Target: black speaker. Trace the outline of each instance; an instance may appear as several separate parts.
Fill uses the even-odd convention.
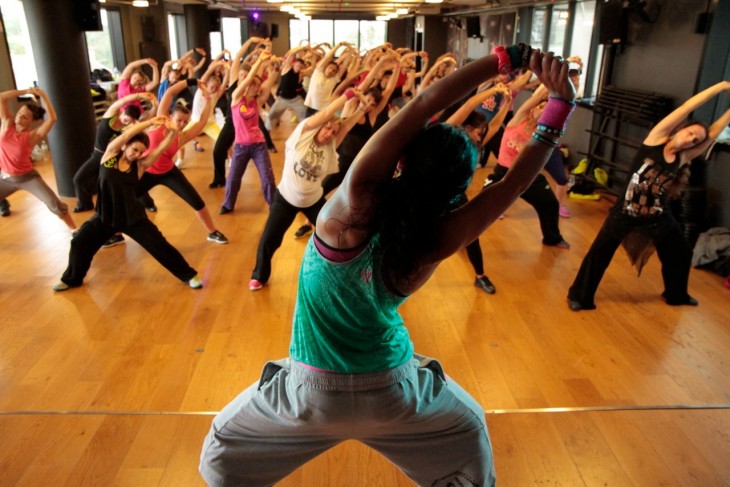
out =
[[[251,24],[250,35],[263,38],[269,38],[269,28],[267,23],[263,22],[253,21]]]
[[[627,32],[627,16],[623,6],[623,0],[603,0],[600,4],[599,41],[600,44],[614,44],[626,42]]]
[[[81,31],[103,31],[100,12],[100,2],[97,0],[75,0],[74,5],[76,20]]]
[[[279,25],[277,24],[273,24],[272,22],[270,30],[270,35],[271,39],[277,38],[279,35]]]
[[[152,16],[142,16],[141,19],[142,37],[144,41],[148,42],[157,40],[156,35],[156,29],[155,18]]]
[[[473,17],[467,17],[466,22],[467,37],[474,38],[481,37],[481,31],[480,18],[477,16]]]
[[[209,32],[221,32],[221,16],[219,10],[208,10],[209,18]]]

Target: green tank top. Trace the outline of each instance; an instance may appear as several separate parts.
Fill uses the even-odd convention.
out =
[[[387,370],[401,365],[412,358],[413,346],[407,330],[397,309],[406,297],[395,295],[385,287],[380,271],[382,250],[376,235],[358,256],[347,262],[334,262],[323,257],[314,244],[314,237],[308,242],[300,271],[298,292],[295,306],[290,354],[292,359],[317,368],[342,373],[369,373]]]

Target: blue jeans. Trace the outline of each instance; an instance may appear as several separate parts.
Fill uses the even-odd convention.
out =
[[[233,210],[239,193],[243,176],[250,160],[252,159],[259,173],[263,195],[268,205],[271,205],[276,185],[272,167],[270,160],[266,143],[262,142],[253,144],[234,144],[234,150],[228,177],[226,181],[225,194],[225,198],[222,206],[229,210]]]
[[[492,451],[483,410],[479,404],[455,382],[446,377],[438,361],[415,355],[413,359],[401,366],[387,371],[369,374],[342,374],[312,370],[290,359],[266,363],[260,380],[245,390],[216,416],[202,449],[199,471],[210,486],[236,485],[271,486],[311,459],[343,441],[355,439],[380,452],[419,485],[438,486],[454,485],[475,486],[493,486],[495,482]]]

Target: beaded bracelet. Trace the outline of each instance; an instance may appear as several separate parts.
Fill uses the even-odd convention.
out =
[[[565,134],[565,130],[558,129],[544,124],[538,123],[537,126],[537,130],[538,130],[547,134],[554,135],[562,136]]]
[[[552,147],[557,147],[558,145],[558,141],[556,140],[551,139],[547,138],[536,132],[535,131],[532,135],[533,139],[548,145]]]

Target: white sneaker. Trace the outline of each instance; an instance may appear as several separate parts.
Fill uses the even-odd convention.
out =
[[[192,288],[195,289],[199,289],[203,287],[203,283],[199,276],[196,274],[195,276],[188,281],[188,285]]]
[[[183,169],[184,165],[184,163],[183,159],[177,159],[175,162],[175,166],[179,168],[179,169]]]

